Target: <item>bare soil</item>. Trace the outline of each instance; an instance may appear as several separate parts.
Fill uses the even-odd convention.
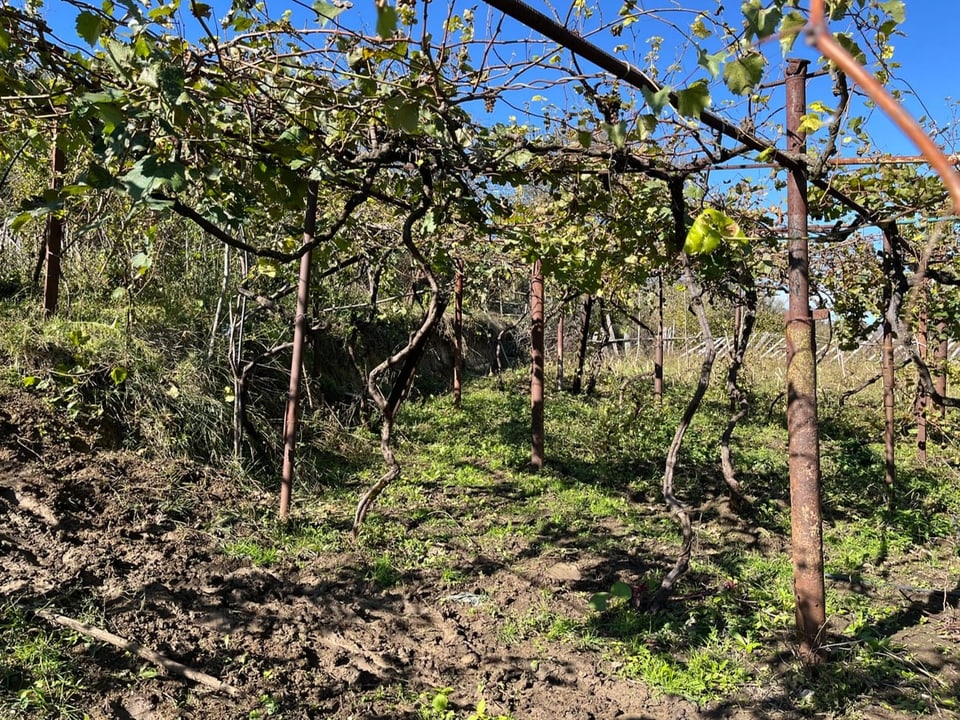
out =
[[[554,603],[567,603],[571,613],[586,613],[584,593],[573,586],[603,560],[595,557],[529,557],[515,564],[491,563],[488,572],[455,593],[428,575],[384,589],[360,570],[356,551],[321,554],[264,567],[225,554],[211,524],[216,512],[253,503],[270,508],[272,500],[213,470],[186,463],[154,460],[137,452],[97,449],[98,440],[60,422],[33,396],[18,394],[0,398],[0,601],[83,619],[187,666],[212,675],[238,691],[236,697],[162,671],[137,656],[98,641],[75,647],[86,690],[80,702],[91,718],[204,719],[263,717],[271,710],[283,718],[418,718],[418,708],[440,688],[453,687],[449,706],[470,714],[482,692],[488,715],[509,714],[518,720],[611,718],[790,718],[803,716],[778,689],[756,689],[742,703],[700,708],[689,702],[651,692],[641,684],[618,676],[603,651],[532,638],[503,642],[502,613],[535,606],[547,588]],[[944,613],[899,635],[897,641],[931,653],[960,630],[956,614]],[[956,673],[956,661],[940,654],[923,658],[935,671]],[[862,717],[896,718],[878,705],[862,712]]]

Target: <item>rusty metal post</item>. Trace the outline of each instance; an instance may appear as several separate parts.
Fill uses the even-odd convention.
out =
[[[800,656],[804,663],[813,664],[823,659],[820,651],[821,633],[826,623],[823,565],[819,440],[816,394],[816,354],[814,326],[809,307],[808,219],[805,171],[801,169],[789,172],[787,191],[788,217],[788,268],[789,306],[786,321],[787,365],[787,414],[791,508],[791,528],[797,632]],[[807,60],[789,60],[786,84],[787,149],[790,154],[805,153],[805,136],[799,129],[806,110],[806,91]]]
[[[531,276],[531,293],[530,297],[531,327],[531,417],[532,442],[530,467],[535,470],[541,469],[544,463],[544,288],[544,281],[541,262],[538,258],[534,263]]]
[[[463,260],[458,258],[455,262],[454,303],[454,356],[453,379],[453,402],[456,409],[461,409],[462,390],[463,344],[463,289],[464,279]]]
[[[61,260],[64,232],[64,221],[62,216],[58,211],[49,216],[47,223],[44,253],[45,257],[45,268],[43,302],[43,313],[45,317],[51,317],[57,312],[61,277]],[[51,154],[51,170],[50,189],[58,193],[62,186],[65,167],[65,154],[57,145],[58,131],[55,125],[53,132],[53,138]]]
[[[308,251],[301,258],[299,273],[289,388],[283,430],[284,451],[281,484],[279,516],[282,521],[288,520],[292,485],[294,474],[296,441],[298,430],[298,411],[303,353],[308,326],[308,318],[307,313],[310,288],[310,277],[312,253]],[[315,180],[308,183],[303,239],[304,244],[313,242],[315,234],[318,196],[318,184]]]

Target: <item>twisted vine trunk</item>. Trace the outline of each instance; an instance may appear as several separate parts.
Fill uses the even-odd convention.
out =
[[[381,453],[387,468],[385,473],[365,492],[358,503],[355,513],[352,530],[355,541],[364,520],[373,504],[386,487],[399,477],[402,469],[396,458],[392,444],[392,436],[396,415],[403,401],[408,394],[428,340],[441,318],[449,299],[447,294],[443,292],[430,264],[413,242],[413,227],[426,213],[432,203],[432,186],[429,172],[425,167],[421,169],[423,175],[424,191],[420,204],[410,213],[404,223],[402,237],[403,244],[421,270],[429,288],[429,299],[424,317],[418,329],[413,333],[405,346],[372,369],[367,376],[367,392],[382,414],[382,422],[380,444]],[[378,383],[389,370],[399,368],[389,395],[385,395]]]
[[[64,235],[64,220],[60,214],[54,213],[49,216],[47,225],[44,254],[46,265],[43,293],[43,309],[44,317],[52,317],[57,311],[58,307],[61,276],[61,258]],[[62,186],[65,167],[65,154],[57,143],[58,130],[54,126],[51,156],[51,172],[50,189],[58,192]]]
[[[720,444],[720,452],[722,472],[730,494],[731,509],[738,513],[742,508],[744,500],[740,484],[731,457],[730,443],[737,424],[748,414],[749,406],[747,398],[739,386],[739,373],[742,368],[746,351],[754,328],[758,298],[753,280],[751,276],[745,287],[745,293],[738,315],[740,322],[735,330],[733,355],[727,373],[726,384],[733,412],[721,437]]]
[[[906,263],[904,259],[903,242],[895,223],[891,223],[880,228],[890,241],[891,261],[889,265],[890,297],[884,317],[891,324],[895,338],[912,361],[917,371],[920,385],[932,402],[941,407],[960,407],[960,398],[952,397],[942,394],[935,383],[928,365],[920,353],[911,331],[901,317],[901,310],[906,296],[910,289],[910,283],[905,274]]]
[[[651,601],[651,610],[659,610],[671,595],[678,580],[688,570],[693,544],[693,532],[688,508],[676,495],[674,477],[684,436],[701,404],[710,382],[712,370],[716,355],[716,347],[703,302],[703,291],[696,281],[690,260],[685,252],[680,252],[691,310],[697,319],[704,341],[703,358],[697,386],[685,409],[668,451],[662,484],[662,492],[668,508],[676,515],[681,528],[682,538],[680,551],[673,567],[664,578]],[[686,235],[686,206],[683,194],[684,183],[682,177],[676,177],[669,182],[675,241],[681,248]]]
[[[462,259],[456,259],[455,264],[454,301],[454,324],[453,328],[454,344],[453,393],[454,408],[460,409],[462,401],[463,342],[463,302],[464,268]]]
[[[577,366],[571,388],[572,394],[579,394],[582,389],[583,378],[587,349],[589,338],[589,329],[594,299],[593,295],[587,294],[584,299],[581,316]]]
[[[655,339],[654,358],[654,397],[657,407],[662,407],[663,403],[664,383],[664,303],[663,277],[661,273],[657,278],[657,327]]]
[[[531,450],[530,468],[535,471],[542,469],[544,462],[544,385],[545,363],[544,332],[544,279],[541,262],[538,258],[534,263],[531,274],[530,312],[531,316]]]
[[[673,567],[662,581],[651,602],[651,610],[659,610],[669,598],[678,580],[688,570],[693,544],[693,532],[688,508],[676,495],[674,479],[680,452],[685,434],[701,404],[709,385],[716,354],[716,347],[703,302],[703,292],[695,280],[689,258],[684,254],[683,261],[688,292],[690,297],[690,308],[696,317],[704,340],[703,356],[697,387],[685,409],[668,451],[662,485],[663,496],[668,507],[677,517],[682,533],[682,539],[680,551]]]

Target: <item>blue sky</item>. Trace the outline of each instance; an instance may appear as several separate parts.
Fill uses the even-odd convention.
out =
[[[943,125],[952,121],[954,104],[960,101],[960,73],[950,59],[960,23],[960,0],[906,0],[906,23],[901,27],[906,36],[895,40],[895,59],[902,65],[897,71],[898,77],[910,83],[918,98],[906,98],[903,103],[916,115],[927,114]],[[876,123],[873,133],[885,141],[882,151],[892,154],[914,154],[916,149],[887,123],[877,117],[870,120]],[[946,148],[951,153],[960,151],[960,145]]]

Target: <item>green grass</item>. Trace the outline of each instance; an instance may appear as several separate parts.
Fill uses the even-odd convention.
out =
[[[20,608],[7,604],[0,607],[0,716],[61,718],[65,720],[86,718],[82,705],[81,696],[85,689],[77,658],[70,650],[84,641],[77,634],[48,627],[41,621],[31,621]]]

